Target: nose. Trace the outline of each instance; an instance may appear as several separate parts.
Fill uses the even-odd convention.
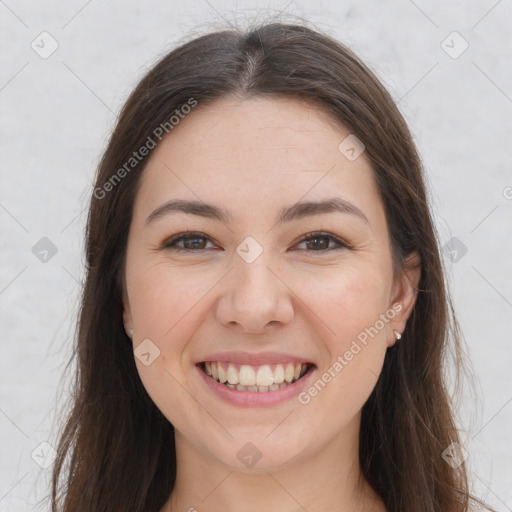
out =
[[[244,333],[261,334],[266,332],[273,327],[285,325],[291,321],[294,315],[292,292],[281,275],[276,265],[264,256],[265,252],[255,261],[249,263],[235,255],[234,262],[234,267],[226,278],[222,292],[217,304],[216,312],[218,321],[223,325],[232,328],[237,328]]]

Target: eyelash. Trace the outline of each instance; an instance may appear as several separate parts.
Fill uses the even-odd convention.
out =
[[[174,245],[178,242],[196,238],[202,238],[211,241],[211,239],[203,233],[199,232],[186,232],[175,235],[163,242],[160,248],[162,249],[171,250],[178,252],[199,252],[207,249],[187,249]],[[347,243],[329,233],[321,232],[313,232],[302,236],[298,242],[299,243],[306,241],[310,241],[316,238],[326,238],[332,240],[339,246],[326,249],[316,250],[298,249],[301,251],[323,253],[338,249],[351,249],[351,246]]]

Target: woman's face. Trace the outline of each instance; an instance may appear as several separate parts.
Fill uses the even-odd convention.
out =
[[[205,456],[236,468],[272,468],[318,453],[342,435],[357,436],[361,408],[375,386],[387,348],[395,342],[393,329],[402,332],[414,300],[418,272],[394,280],[389,237],[384,211],[368,159],[349,131],[329,120],[312,105],[286,98],[221,99],[206,107],[199,105],[154,149],[143,175],[135,203],[128,243],[126,271],[125,323],[134,330],[135,360],[140,377],[151,398],[175,428],[179,438]],[[184,239],[172,241],[173,236],[194,231]]]

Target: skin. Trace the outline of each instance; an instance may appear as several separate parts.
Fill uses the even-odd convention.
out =
[[[204,107],[200,105],[178,124],[153,152],[145,170],[135,202],[127,249],[124,319],[127,329],[133,328],[134,349],[146,338],[159,348],[161,354],[147,367],[136,357],[138,373],[151,398],[176,429],[177,483],[161,512],[193,510],[215,512],[276,510],[285,511],[385,511],[384,505],[362,476],[357,459],[361,409],[376,384],[387,348],[395,343],[394,329],[402,333],[413,306],[420,274],[417,253],[409,255],[416,268],[396,277],[393,273],[389,236],[383,205],[365,152],[351,162],[337,148],[350,132],[313,105],[298,100],[275,98],[224,98]],[[223,401],[208,389],[193,364],[213,351],[286,352],[316,363],[316,378],[328,370],[364,329],[372,325],[395,304],[402,308],[307,405],[294,398],[276,406],[241,408]],[[367,221],[352,213],[329,212],[276,225],[277,212],[300,201],[326,199],[336,196],[347,200],[364,213]],[[145,220],[158,206],[174,198],[199,200],[229,209],[234,219],[228,223],[184,213],[167,214],[146,225]],[[237,246],[248,236],[252,236],[264,251],[250,264],[236,253]],[[200,240],[176,243],[187,253],[160,247],[166,239],[185,230],[205,233]],[[262,458],[249,469],[236,456],[247,442],[255,444]],[[318,230],[333,235],[336,239],[301,242],[300,237]],[[337,249],[336,237],[351,245]]]

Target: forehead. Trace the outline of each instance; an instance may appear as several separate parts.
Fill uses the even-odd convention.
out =
[[[303,200],[318,200],[338,194],[355,203],[363,210],[373,210],[377,216],[381,207],[370,163],[363,152],[356,160],[348,159],[338,146],[351,134],[349,130],[313,103],[278,97],[255,97],[247,99],[231,98],[218,100],[208,105],[198,105],[191,113],[181,120],[153,151],[142,175],[136,209],[149,210],[172,198],[196,199],[232,206],[242,214],[247,210],[258,211],[263,208],[276,210],[286,204]]]

